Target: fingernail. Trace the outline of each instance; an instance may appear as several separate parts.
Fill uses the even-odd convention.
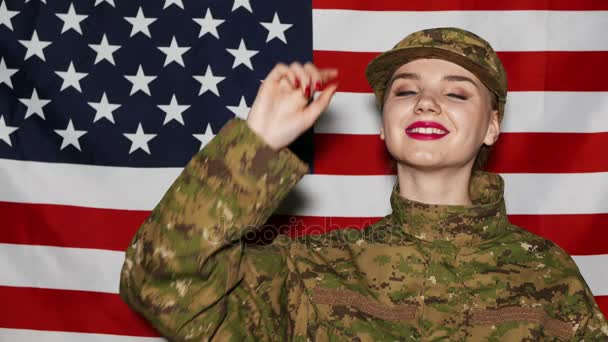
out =
[[[310,86],[307,86],[305,92],[305,97],[308,97],[306,98],[310,97]]]
[[[299,79],[296,79],[295,82],[295,86],[293,87],[298,88],[299,88],[300,84],[300,83]]]
[[[322,89],[322,85],[320,81],[317,81],[315,84],[315,90],[319,91],[320,90]]]

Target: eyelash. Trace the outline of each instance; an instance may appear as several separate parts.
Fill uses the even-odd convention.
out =
[[[403,96],[412,94],[416,94],[416,92],[412,91],[401,91],[396,93],[397,96]],[[457,98],[461,100],[466,100],[467,98],[467,97],[460,95],[452,93],[450,93],[446,95]]]

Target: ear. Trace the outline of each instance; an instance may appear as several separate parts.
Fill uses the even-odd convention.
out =
[[[496,110],[492,110],[489,124],[488,129],[486,133],[486,135],[483,141],[484,143],[485,144],[489,146],[494,144],[497,140],[499,136],[500,132],[500,124],[498,120],[498,111]]]
[[[385,140],[384,131],[383,127],[381,127],[380,130],[380,138],[381,140]]]

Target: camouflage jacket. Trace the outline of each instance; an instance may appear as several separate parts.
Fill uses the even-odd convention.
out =
[[[263,225],[282,200],[309,168],[288,149],[273,151],[239,119],[232,119],[187,165],[136,233],[128,250],[121,274],[120,295],[133,309],[141,314],[164,336],[177,341],[246,341],[263,340],[288,341],[608,341],[608,326],[578,268],[569,256],[554,244],[509,223],[505,210],[502,178],[494,173],[474,172],[470,186],[472,206],[430,205],[400,197],[397,184],[391,196],[392,213],[364,229],[342,229],[323,234],[291,238],[282,234],[267,245],[244,245],[243,236]]]

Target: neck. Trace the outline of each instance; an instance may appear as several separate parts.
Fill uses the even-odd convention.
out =
[[[468,205],[472,204],[469,193],[469,183],[471,175],[471,169],[470,167],[435,170],[430,171],[426,170],[415,169],[405,165],[398,164],[398,179],[400,191],[400,195],[409,199],[419,202],[431,204],[456,205]]]

